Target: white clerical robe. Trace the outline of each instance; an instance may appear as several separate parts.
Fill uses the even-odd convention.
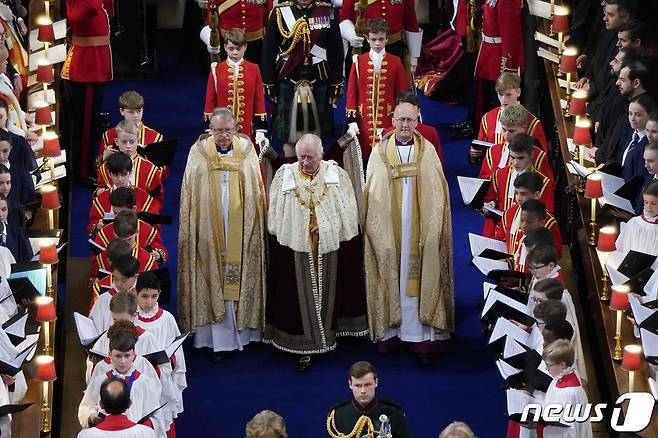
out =
[[[113,323],[112,316],[110,310],[110,300],[115,293],[113,288],[99,295],[93,305],[88,317],[93,321],[98,333],[101,333],[107,330]]]
[[[0,406],[11,404],[19,404],[25,396],[27,389],[27,384],[23,373],[21,370],[16,376],[13,391],[9,391],[8,386],[4,382],[0,382]],[[4,438],[12,436],[11,431],[11,422],[12,416],[10,415],[0,416],[0,436]]]
[[[223,351],[242,350],[244,346],[252,342],[260,341],[262,337],[262,333],[258,330],[252,329],[238,330],[235,309],[233,301],[226,300],[224,303],[226,313],[224,318],[221,322],[202,325],[197,328],[194,340],[194,344],[195,348],[211,347],[215,352]],[[229,171],[220,171],[220,178],[222,202],[225,241],[228,245],[228,229],[229,223],[228,219],[229,207]],[[233,155],[232,150],[227,153],[218,152],[220,157],[229,157]]]
[[[562,406],[571,406],[571,409],[575,409],[577,404],[583,405],[588,403],[587,396],[572,368],[565,371],[566,373],[553,379],[546,393],[544,401],[544,406],[551,404],[558,404]],[[545,426],[543,433],[544,438],[592,438],[593,434],[589,420],[583,423],[571,422],[567,424],[564,420],[560,421],[569,425],[569,427]]]
[[[131,375],[138,376],[132,380],[132,384],[130,390],[131,405],[125,413],[131,421],[136,422],[157,409],[160,405],[161,386],[159,381],[148,376],[147,374],[141,373],[133,367],[125,374],[121,374],[113,368],[109,371],[116,377],[129,380]],[[100,400],[100,386],[108,377],[107,373],[99,374],[95,372],[94,377],[85,391],[79,407],[78,416],[79,422],[82,428],[89,428],[88,421],[92,414],[97,414],[102,411],[99,404]],[[163,424],[161,412],[157,411],[151,418],[152,423],[157,437],[166,438],[166,432]]]
[[[412,228],[411,218],[414,199],[414,177],[405,177],[402,181],[401,231],[400,264],[400,291],[401,325],[386,329],[382,341],[395,337],[406,342],[415,342],[445,340],[451,338],[449,333],[436,330],[430,326],[421,324],[419,317],[419,296],[407,296],[407,288],[409,269],[409,262]],[[411,145],[397,146],[397,153],[402,164],[409,163],[415,154],[413,142]]]
[[[158,348],[156,341],[152,334],[143,331],[139,336],[135,346],[135,352],[139,355],[144,355],[156,352],[163,349]],[[109,339],[106,331],[95,343],[92,348],[94,352],[101,353],[105,356],[109,356]],[[87,366],[85,375],[87,384],[89,384],[94,366],[88,358],[86,361],[86,366]]]
[[[157,438],[154,430],[147,426],[133,423],[124,415],[108,415],[98,427],[84,429],[76,436],[79,438]]]
[[[155,340],[159,350],[164,350],[177,337],[181,335],[177,324],[172,314],[156,305],[156,307],[149,312],[145,312],[140,308],[138,308],[138,315],[135,321],[135,325],[142,328],[151,334]],[[163,409],[168,413],[163,416],[169,415],[173,418],[177,418],[178,414],[184,411],[182,394],[187,386],[186,377],[186,366],[183,345],[174,353],[175,363],[173,370],[170,364],[169,369],[171,375],[171,379],[175,386],[175,401]],[[160,372],[165,372],[162,368]]]
[[[623,252],[632,250],[654,255],[658,255],[658,218],[647,218],[643,215],[631,218],[628,222],[621,227],[620,233],[616,241],[616,245],[617,251]]]

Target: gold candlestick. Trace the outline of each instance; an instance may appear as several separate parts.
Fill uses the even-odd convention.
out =
[[[621,344],[622,340],[621,330],[622,312],[620,311],[616,311],[617,315],[616,324],[616,334],[614,338],[615,340],[615,345],[614,352],[612,358],[616,361],[621,361],[623,357]]]

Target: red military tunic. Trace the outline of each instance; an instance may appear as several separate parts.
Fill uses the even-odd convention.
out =
[[[163,135],[155,130],[145,125],[144,123],[140,123],[138,136],[137,140],[139,144],[144,145],[163,141]],[[99,167],[102,162],[102,156],[105,149],[115,143],[116,132],[116,128],[114,127],[104,132],[100,142],[97,157],[97,167]]]
[[[509,151],[506,143],[503,144],[497,144],[489,148],[488,149],[482,164],[479,177],[485,179],[490,178],[491,175],[496,168],[501,168],[500,163],[505,153],[506,157],[503,167],[509,164]],[[553,179],[553,173],[549,163],[546,153],[536,146],[534,147],[533,162],[533,166],[543,174]]]
[[[133,166],[132,173],[134,177],[133,186],[144,190],[150,193],[156,189],[160,188],[160,194],[153,197],[162,205],[163,197],[163,191],[161,187],[163,176],[163,170],[146,159],[136,154],[133,158]],[[97,188],[111,188],[113,185],[106,162],[102,164],[98,171]]]
[[[501,226],[496,231],[496,238],[500,240],[505,240],[509,254],[514,254],[517,249],[518,243],[522,234],[520,227],[520,221],[521,209],[518,204],[514,204],[504,212],[501,222]],[[556,220],[553,215],[547,212],[544,221],[544,227],[548,229],[553,234],[554,246],[558,254],[558,259],[561,259],[562,247],[561,234]]]
[[[208,78],[204,112],[206,117],[210,116],[216,107],[225,107],[230,109],[237,118],[239,132],[253,139],[255,129],[253,125],[254,118],[264,124],[266,120],[266,113],[263,83],[259,67],[255,64],[242,59],[238,65],[238,73],[236,78],[234,69],[227,60],[218,63],[210,73]]]
[[[72,43],[68,52],[67,57],[61,72],[61,78],[75,82],[104,82],[112,80],[112,63],[109,33],[110,29],[109,22],[113,15],[113,0],[67,0],[66,5],[67,19],[72,31]]]
[[[365,12],[365,16],[366,24],[369,20],[376,19],[385,19],[389,27],[388,34],[388,43],[389,45],[401,40],[403,31],[415,32],[419,32],[419,28],[415,10],[415,4],[414,0],[376,0],[369,4]],[[339,21],[349,20],[354,24],[361,13],[357,10],[358,0],[344,0],[339,15]]]
[[[517,230],[516,234],[511,237],[512,250],[514,266],[514,271],[524,272],[528,272],[527,257],[528,252],[524,245],[524,240],[526,236],[522,231]],[[562,246],[559,229],[557,222],[553,216],[548,213],[545,218],[545,222],[544,227],[550,231],[554,239],[554,246],[558,254],[558,260],[561,256],[561,246]]]
[[[499,168],[495,169],[491,177],[491,182],[488,193],[485,197],[485,202],[494,201],[497,209],[504,211],[511,207],[515,203],[513,193],[513,189],[510,193],[510,187],[514,187],[512,179],[513,174],[511,164],[503,168]],[[552,181],[532,167],[526,171],[533,171],[539,175],[542,180],[542,187],[539,198],[545,205],[547,211],[554,212],[554,185]],[[487,217],[485,220],[482,236],[494,238],[496,234],[496,228],[500,223],[500,219]],[[512,192],[512,197],[507,195]]]
[[[264,34],[264,29],[267,23],[272,6],[272,0],[238,0],[230,6],[231,0],[208,0],[208,15],[205,20],[207,25],[209,15],[211,11],[211,5],[216,5],[220,9],[224,3],[230,5],[226,10],[220,13],[219,18],[219,25],[222,33],[234,28],[239,28],[245,31],[246,35],[246,41],[251,42],[262,38]]]
[[[475,69],[475,76],[490,81],[495,81],[504,69],[517,70],[523,65],[523,48],[521,22],[521,16],[522,0],[486,0],[483,5],[482,41]]]
[[[502,130],[500,127],[500,116],[502,112],[502,107],[496,107],[485,114],[481,120],[480,127],[477,139],[483,141],[497,144],[505,142]],[[542,150],[547,151],[548,149],[546,137],[541,123],[538,118],[530,113],[528,120],[528,127],[526,133],[537,140],[541,146]]]
[[[365,53],[358,56],[357,62],[352,65],[349,78],[346,102],[346,114],[349,120],[356,118],[360,131],[359,140],[364,158],[369,157],[371,150],[379,140],[377,133],[378,129],[385,129],[392,126],[392,116],[395,106],[395,97],[409,87],[406,73],[399,57],[385,52],[379,74],[375,74],[373,63],[370,57],[370,53]]]
[[[139,268],[138,272],[143,272],[155,270],[159,268],[157,261],[147,250],[136,245],[132,249],[132,255],[139,261]],[[98,278],[102,272],[105,273],[111,273],[112,269],[110,260],[106,250],[92,257],[92,265],[90,273],[91,280]],[[112,274],[95,281],[92,286],[93,300],[101,293],[103,292],[102,287],[110,287]]]
[[[167,261],[168,257],[168,253],[162,241],[159,229],[141,220],[138,220],[137,231],[137,245],[149,252],[154,251],[158,252],[160,254],[162,263]],[[116,238],[113,223],[110,223],[98,231],[98,232],[94,240],[100,246],[106,247]]]
[[[102,220],[105,214],[113,211],[109,199],[110,194],[116,189],[114,187],[110,189],[102,189],[97,192],[92,201],[89,216],[89,224],[86,232],[90,235],[95,234],[95,228],[97,223]],[[132,188],[135,192],[136,198],[135,210],[138,212],[147,212],[157,214],[160,212],[161,205],[155,199],[142,189],[136,188]]]

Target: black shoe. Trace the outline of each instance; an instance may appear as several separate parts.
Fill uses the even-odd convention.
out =
[[[306,371],[311,365],[311,357],[306,355],[307,356],[301,356],[298,360],[296,367],[297,371],[302,372]]]
[[[419,364],[424,367],[430,367],[434,365],[434,358],[429,354],[424,353],[420,353],[417,357]]]
[[[450,135],[451,139],[470,139],[474,137],[474,130],[469,126],[461,130],[455,131]]]
[[[468,121],[463,121],[457,123],[451,124],[448,126],[450,130],[456,131],[457,130],[461,130],[465,128],[470,128],[470,125]]]

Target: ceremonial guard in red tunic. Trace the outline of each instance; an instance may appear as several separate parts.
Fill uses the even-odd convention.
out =
[[[61,72],[61,77],[70,81],[71,85],[70,108],[61,114],[69,114],[68,134],[72,141],[73,162],[72,166],[75,176],[86,177],[93,174],[92,148],[98,143],[100,132],[98,121],[103,97],[103,90],[106,82],[112,80],[112,63],[109,30],[109,21],[113,15],[113,0],[67,0],[66,5],[67,20],[72,32],[71,46]]]
[[[389,25],[389,36],[388,43],[386,48],[387,52],[403,58],[405,51],[405,44],[410,58],[409,62],[413,73],[417,63],[422,42],[422,34],[417,21],[414,0],[370,0],[366,1],[352,0],[344,0],[340,12],[340,26],[342,37],[353,47],[360,48],[363,44],[365,35],[357,35],[355,27],[358,20],[364,20],[364,26],[372,19],[384,19]]]
[[[479,120],[485,111],[492,107],[492,103],[496,100],[493,88],[493,83],[503,71],[510,70],[519,71],[523,63],[523,35],[521,27],[521,18],[522,0],[485,0],[483,7],[482,39],[475,69],[475,120]]]
[[[238,28],[244,30],[247,47],[245,58],[249,61],[256,64],[260,63],[265,28],[272,8],[272,0],[208,0],[208,10],[207,23],[211,21],[211,14],[219,14],[219,31],[223,39],[227,31],[233,28]],[[200,36],[202,40],[207,46],[210,53],[219,53],[220,46],[211,47],[210,38],[211,28],[207,24],[202,30]]]
[[[343,49],[337,17],[332,4],[316,0],[295,0],[278,3],[274,8],[270,16],[264,41],[262,67],[261,71],[267,97],[277,104],[272,133],[274,138],[282,140],[291,146],[305,133],[313,133],[323,137],[332,137],[334,132],[333,109],[342,93],[343,83]]]
[[[221,62],[213,65],[208,78],[204,114],[206,118],[210,117],[214,109],[220,107],[225,107],[232,111],[236,119],[238,131],[254,140],[257,147],[261,144],[255,137],[256,131],[266,132],[266,113],[263,82],[258,65],[243,59],[246,48],[245,32],[235,27],[224,34],[225,46],[229,58]]]
[[[380,139],[382,130],[392,126],[392,115],[396,104],[395,99],[397,95],[408,88],[407,76],[400,58],[385,51],[387,32],[387,25],[385,20],[371,20],[368,24],[368,40],[370,44],[370,51],[359,56],[351,68],[348,84],[346,106],[346,121],[348,125],[352,123],[358,124],[359,140],[364,158],[368,158],[371,150]]]

